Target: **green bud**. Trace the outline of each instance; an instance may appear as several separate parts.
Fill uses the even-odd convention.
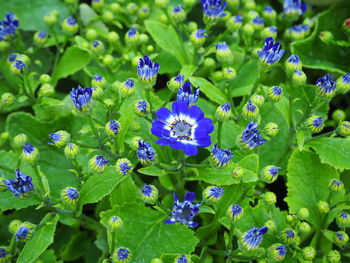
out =
[[[119,3],[113,3],[111,4],[110,5],[110,9],[113,13],[117,13],[117,12],[121,11],[121,7]]]
[[[346,119],[346,115],[344,111],[338,109],[336,110],[332,113],[332,119],[338,122],[342,121]]]
[[[51,84],[47,83],[46,83],[42,85],[39,90],[39,97],[47,97],[51,96],[54,92],[55,91],[53,86]]]
[[[289,224],[294,225],[297,221],[297,216],[294,214],[290,214],[286,216],[286,220]]]
[[[112,65],[114,61],[114,57],[113,56],[108,54],[109,55],[104,56],[103,61],[102,61],[104,65],[108,66],[112,66]]]
[[[305,85],[307,78],[306,74],[303,71],[299,70],[295,70],[292,75],[292,81],[294,86],[301,86]]]
[[[252,103],[258,106],[259,107],[263,105],[265,101],[265,100],[264,96],[256,94],[254,94],[251,98]]]
[[[196,22],[192,21],[191,20],[188,24],[188,28],[190,32],[192,32],[198,29],[198,26]]]
[[[300,239],[297,234],[293,229],[289,228],[282,230],[281,236],[282,240],[287,244],[292,245],[298,245],[300,243]]]
[[[51,81],[51,77],[47,74],[44,74],[40,75],[39,81],[43,84],[48,83]]]
[[[245,1],[244,4],[244,9],[249,10],[255,10],[256,8],[256,2],[255,4],[254,0],[249,0],[251,1]]]
[[[141,7],[138,12],[138,17],[139,15],[140,19],[147,19],[145,18],[149,17],[150,13],[150,11],[148,7],[149,6],[145,6],[145,5]]]
[[[143,139],[143,138],[139,136],[135,136],[135,138],[134,136],[131,142],[131,148],[135,150],[137,150],[139,146],[139,141],[142,141]]]
[[[235,69],[230,67],[227,67],[223,69],[223,76],[225,80],[233,80],[235,78],[237,74]]]
[[[0,106],[9,106],[13,104],[15,100],[15,96],[11,93],[7,92],[8,93],[3,93],[1,96],[0,102]]]
[[[349,241],[349,237],[346,232],[342,231],[339,231],[334,233],[333,240],[335,244],[341,247],[345,246],[348,242]]]
[[[21,133],[21,134],[16,135],[13,140],[13,143],[14,147],[19,148],[23,147],[25,143],[27,140],[27,136],[25,134]]]
[[[151,263],[164,263],[164,261],[163,260],[158,258],[153,258],[155,259],[152,259]]]
[[[111,43],[115,43],[119,41],[119,39],[120,39],[118,34],[115,32],[113,31],[108,33],[108,37],[107,37],[109,42]]]
[[[51,13],[44,16],[44,21],[46,25],[51,26],[55,25],[58,21],[58,17],[55,15]]]
[[[263,168],[261,172],[261,179],[266,183],[272,183],[276,181],[278,177],[278,173],[281,168],[273,165],[268,165]]]
[[[333,34],[329,31],[322,31],[321,33],[320,31],[319,37],[321,40],[322,41],[326,44],[330,44],[333,43],[334,39]]]
[[[235,17],[231,17],[227,20],[226,25],[227,29],[231,32],[235,32],[242,27],[242,24],[241,17],[237,16],[233,16]]]
[[[314,259],[316,255],[316,251],[314,247],[308,246],[309,247],[304,247],[302,250],[302,256],[304,260],[310,260],[310,261]]]
[[[232,170],[232,174],[233,178],[239,179],[243,177],[244,173],[244,169],[240,167],[236,167]]]
[[[255,31],[253,26],[249,23],[247,25],[246,23],[243,27],[243,31],[242,31],[244,36],[249,37],[251,37],[254,33]]]
[[[140,34],[140,42],[143,44],[147,44],[149,40],[149,39],[148,35],[144,34]]]
[[[341,121],[338,126],[337,129],[338,134],[345,137],[350,136],[350,122],[348,121]]]
[[[299,230],[302,234],[306,234],[310,233],[311,229],[311,226],[306,222],[301,222],[299,226]]]
[[[306,220],[309,216],[309,210],[306,208],[300,208],[297,214],[298,218],[301,220]]]
[[[272,245],[268,248],[268,255],[270,259],[274,262],[276,262],[283,261],[286,253],[281,254],[280,251],[281,246],[285,246],[279,243],[277,243]]]
[[[330,251],[329,251],[327,255],[327,259],[329,263],[340,263],[341,261],[341,254],[336,250],[332,250]]]
[[[146,47],[146,51],[149,53],[151,53],[155,50],[154,49],[153,45],[149,45]]]
[[[79,151],[79,146],[73,143],[69,143],[65,146],[64,153],[67,159],[75,159]]]
[[[163,8],[167,8],[169,4],[169,0],[155,0],[155,3],[158,7]]]
[[[272,192],[265,192],[267,193],[263,194],[263,199],[267,204],[272,206],[275,205],[276,201],[276,195]]]
[[[148,189],[147,194],[143,194],[145,193],[141,190],[141,197],[143,201],[147,204],[155,204],[155,203],[158,199],[159,194],[159,190],[153,185],[147,185],[147,188],[152,188],[150,189],[152,190]],[[142,186],[145,187],[145,186],[146,185]]]
[[[215,82],[219,82],[223,80],[223,76],[222,71],[217,71],[212,73],[212,77]]]
[[[208,57],[206,58],[205,59],[203,65],[203,67],[207,68],[205,69],[211,70],[215,68],[216,64],[215,60],[209,57]]]
[[[329,204],[327,202],[323,201],[319,201],[317,204],[317,206],[319,210],[322,214],[325,214],[329,212],[330,210]]]
[[[273,232],[274,231],[276,230],[276,223],[272,220],[268,220],[267,222],[266,220],[265,226],[268,227],[269,231]]]
[[[93,8],[93,9],[97,10],[101,10],[104,5],[104,0],[94,0],[94,2],[93,0],[91,4]]]
[[[0,138],[4,141],[6,141],[9,137],[9,132],[4,131],[4,132],[1,133]]]
[[[8,229],[9,227],[9,231],[11,234],[15,234],[18,231],[19,227],[23,224],[23,222],[19,220],[12,220],[10,223]]]
[[[169,23],[168,22],[168,19],[166,15],[164,14],[163,13],[160,17],[160,21],[165,24]]]
[[[257,119],[259,115],[259,107],[250,100],[243,106],[242,113],[243,117],[246,119],[250,120]]]
[[[109,231],[114,232],[124,226],[122,225],[124,224],[121,218],[117,216],[111,216],[108,221],[108,227]]]
[[[350,215],[346,212],[342,211],[344,212],[341,212],[341,213],[337,215],[336,220],[337,225],[341,228],[349,228],[350,226]]]
[[[127,8],[128,13],[132,14],[136,14],[137,10],[138,10],[138,6],[134,3],[129,3],[126,8]]]
[[[0,51],[3,52],[7,50],[10,46],[10,44],[8,42],[4,41],[0,41]]]
[[[279,127],[278,124],[272,122],[265,124],[264,130],[265,134],[271,137],[275,136],[277,135],[279,131]]]
[[[114,108],[112,107],[115,107],[115,104],[113,100],[111,99],[105,99],[103,102],[106,107],[110,110]]]
[[[96,39],[98,35],[98,33],[95,29],[89,28],[91,29],[87,29],[86,34],[85,33],[86,38],[90,41],[92,41]]]
[[[329,185],[329,190],[334,193],[336,193],[340,192],[344,190],[344,186],[343,182],[337,179],[331,179]]]

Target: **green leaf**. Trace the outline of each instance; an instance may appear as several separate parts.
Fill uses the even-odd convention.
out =
[[[182,64],[188,64],[188,54],[181,42],[176,32],[172,27],[168,26],[156,21],[147,20],[144,22],[147,30],[150,34],[154,40],[161,48],[170,53]]]
[[[45,23],[43,19],[44,15],[49,14],[53,9],[59,12],[61,20],[67,18],[70,14],[70,10],[66,4],[59,0],[45,0],[47,1],[39,0],[24,1],[20,0],[12,0],[10,1],[0,1],[0,14],[1,20],[7,12],[12,12],[19,18],[20,24],[19,28],[25,30],[42,31],[49,32],[49,30]]]
[[[318,38],[321,31],[330,31],[334,36],[334,40],[346,40],[346,36],[342,30],[342,24],[346,18],[348,18],[350,11],[350,3],[344,0],[342,4],[336,5],[320,14],[317,17],[316,27],[312,35],[306,39],[294,42],[291,45],[292,53],[298,55],[303,63],[303,66],[311,68],[320,69],[336,72],[343,74],[348,71],[350,64],[350,60],[343,58],[350,56],[350,47],[340,47],[331,44],[327,45]]]
[[[244,96],[250,94],[251,91],[254,85],[257,80],[259,75],[259,71],[258,62],[256,59],[252,59],[250,60],[249,60],[242,66],[238,69],[237,76],[232,82],[231,86],[230,84],[231,90],[231,94],[233,97],[237,97]]]
[[[138,190],[139,190],[136,186],[131,176],[127,176],[126,180],[124,180],[117,185],[111,193],[110,196],[110,202],[112,207],[116,206],[123,206],[129,203],[133,203],[136,199],[140,199],[140,194]]]
[[[285,199],[288,204],[291,213],[297,213],[300,208],[304,207],[309,210],[310,214],[308,221],[320,228],[322,216],[318,210],[317,206],[318,200],[326,201],[329,195],[328,184],[332,178],[339,178],[337,171],[331,166],[321,163],[316,153],[309,151],[301,151],[295,150],[289,160],[288,167],[288,180],[287,185],[288,193]]]
[[[17,263],[31,263],[36,259],[46,250],[49,245],[53,243],[56,227],[59,216],[52,214],[47,214],[43,219],[40,224],[39,229],[37,229],[33,236],[25,245],[18,258]]]
[[[52,76],[52,81],[55,85],[59,79],[66,77],[75,73],[87,66],[90,61],[91,57],[89,53],[88,52],[77,47],[72,46],[67,49],[62,57],[59,61],[57,66]]]
[[[89,25],[89,28],[93,28],[94,29],[102,36],[106,38],[107,38],[108,34],[108,29],[105,24],[101,21],[97,21],[93,22],[91,21],[97,18],[98,18],[98,14],[88,5],[84,3],[83,3],[79,5],[80,16],[82,21],[84,25],[85,26]]]
[[[80,211],[84,204],[94,203],[100,201],[104,197],[110,194],[116,186],[129,176],[121,176],[116,172],[115,167],[108,167],[102,174],[98,173],[91,176],[87,180],[83,185],[80,191],[79,204]]]
[[[166,173],[163,170],[154,166],[149,166],[151,167],[146,167],[138,169],[138,171],[139,173],[151,176],[162,176]]]
[[[350,141],[344,138],[328,138],[324,137],[310,142],[307,144],[310,146],[316,151],[320,158],[322,162],[341,169],[350,169]]]
[[[130,125],[133,120],[134,120],[135,116],[134,108],[133,104],[129,104],[129,105],[125,110],[121,112],[121,116],[118,121],[119,121],[121,129],[121,130],[118,135],[117,140],[118,145],[119,149],[119,153],[122,154],[124,151],[125,136],[126,136]]]
[[[116,235],[116,247],[125,247],[130,249],[132,256],[130,263],[148,263],[154,258],[160,258],[162,254],[189,254],[194,251],[196,244],[200,241],[194,236],[194,232],[186,226],[178,224],[169,225],[163,224],[169,217],[159,212],[140,204],[135,203],[120,207],[116,207],[112,210],[101,213],[101,223],[106,226],[109,218],[112,216],[117,215],[123,220],[124,224],[123,228]]]
[[[196,87],[200,86],[200,91],[204,93],[208,98],[217,103],[221,105],[222,104],[228,101],[225,95],[216,87],[210,82],[207,80],[203,78],[196,77],[192,77],[188,80]]]

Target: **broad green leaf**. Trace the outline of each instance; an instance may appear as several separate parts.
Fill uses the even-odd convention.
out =
[[[35,232],[32,238],[26,243],[17,260],[17,263],[31,263],[41,255],[53,241],[57,223],[59,216],[52,214],[47,214],[43,219],[40,224],[38,228]]]
[[[161,65],[160,67],[159,74],[165,74],[163,73],[173,74],[177,74],[181,69],[181,65],[173,54],[167,51],[163,50],[161,50],[158,56],[155,60]],[[172,61],[172,63],[169,63],[169,61]]]
[[[123,206],[127,204],[135,202],[135,200],[140,199],[140,194],[139,190],[136,186],[131,176],[127,176],[127,178],[123,181],[118,184],[111,193],[110,196],[110,202],[112,207],[117,206]]]
[[[316,151],[320,158],[322,162],[333,166],[337,168],[344,169],[350,169],[350,141],[344,138],[328,138],[324,137],[310,142],[308,145],[312,147]]]
[[[288,167],[288,174],[287,176],[288,180],[287,185],[288,193],[285,199],[288,204],[291,213],[297,213],[300,208],[304,207],[308,209],[310,214],[308,221],[320,228],[322,216],[318,210],[317,205],[318,201],[326,201],[329,195],[328,184],[332,178],[339,178],[337,171],[332,167],[326,164],[321,163],[316,153],[310,151],[304,150],[303,151],[295,150],[289,160]]]
[[[80,191],[79,204],[80,210],[84,204],[94,203],[100,201],[104,197],[110,194],[116,186],[129,176],[121,176],[116,172],[115,167],[109,167],[102,173],[93,174],[92,176],[88,178],[86,182],[83,185]]]
[[[98,18],[98,16],[94,10],[89,6],[86,4],[84,3],[79,5],[80,16],[82,21],[84,25],[85,26],[89,25],[89,28],[92,28],[96,30],[101,36],[106,37],[108,36],[108,29],[104,23],[102,21],[98,20],[94,22],[92,21],[97,18]]]
[[[152,259],[157,257],[160,258],[162,254],[189,254],[194,251],[196,244],[200,241],[194,236],[194,232],[186,226],[177,224],[171,225],[167,225],[163,223],[170,218],[166,215],[137,203],[132,204],[121,207],[116,207],[112,210],[101,213],[101,223],[106,226],[109,218],[112,216],[117,215],[123,220],[124,224],[123,228],[118,232],[116,234],[116,247],[125,247],[130,249],[132,256],[130,263],[149,263]]]
[[[225,94],[224,94],[216,87],[210,82],[207,80],[203,78],[196,77],[192,77],[188,80],[196,87],[200,86],[200,91],[204,93],[208,98],[217,103],[221,105],[222,104],[228,101]]]
[[[251,91],[254,85],[257,80],[259,75],[259,71],[258,62],[256,59],[253,59],[249,60],[237,70],[237,77],[232,81],[231,88],[231,95],[234,97],[238,97],[250,94]]]
[[[77,232],[69,237],[59,254],[60,259],[64,260],[66,262],[76,260],[85,254],[88,249],[91,242],[87,233],[80,231],[82,232]]]
[[[67,49],[60,60],[59,61],[57,66],[52,76],[52,82],[56,84],[59,79],[66,77],[75,73],[87,66],[90,61],[91,57],[89,53],[88,52],[77,47],[72,46]]]
[[[121,116],[118,121],[119,121],[121,128],[121,129],[118,135],[117,140],[118,145],[119,149],[119,153],[122,154],[124,151],[125,146],[124,145],[125,141],[125,137],[128,131],[129,127],[131,123],[134,119],[135,117],[134,108],[133,104],[129,104],[125,111],[121,112]]]
[[[303,63],[303,66],[311,68],[322,69],[328,71],[334,71],[343,74],[349,70],[350,65],[350,61],[343,58],[350,56],[350,47],[340,47],[332,44],[328,45],[321,41],[319,37],[320,32],[325,31],[330,31],[334,36],[334,40],[346,40],[346,36],[342,30],[341,26],[345,19],[348,18],[350,11],[350,3],[344,0],[342,4],[336,5],[317,16],[317,20],[316,27],[312,35],[306,39],[294,42],[291,45],[292,53],[298,55]]]
[[[16,0],[12,0],[10,1],[0,1],[0,14],[1,20],[7,12],[12,12],[19,18],[20,24],[20,28],[24,30],[41,31],[49,32],[49,30],[45,23],[43,19],[44,16],[54,10],[58,11],[60,15],[60,20],[67,18],[70,14],[69,7],[63,2],[59,0],[45,0],[47,1],[39,0],[32,0],[28,1]]]
[[[189,57],[187,51],[179,38],[176,32],[172,27],[168,26],[156,21],[146,20],[145,23],[146,28],[154,40],[161,48],[170,53],[176,58],[178,59],[181,64],[188,64]]]

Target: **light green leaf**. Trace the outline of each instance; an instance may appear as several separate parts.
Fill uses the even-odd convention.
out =
[[[151,167],[146,167],[138,169],[138,171],[139,173],[151,176],[162,176],[166,173],[163,170],[154,166],[149,166]]]
[[[79,204],[79,209],[81,210],[84,204],[94,203],[100,201],[104,197],[110,194],[116,186],[129,176],[121,176],[116,172],[115,167],[109,167],[102,173],[98,173],[91,176],[87,180],[83,185],[80,191]]]
[[[157,44],[163,49],[172,54],[176,58],[178,59],[181,64],[188,64],[188,54],[184,47],[181,43],[176,32],[172,27],[168,26],[156,21],[147,20],[144,22],[148,32],[152,37]]]
[[[17,263],[31,263],[41,255],[53,241],[57,223],[59,216],[52,214],[47,214],[41,222],[39,227],[34,234],[32,238],[26,243],[17,260]]]
[[[66,50],[64,54],[58,63],[58,64],[52,76],[52,81],[55,85],[59,79],[66,77],[75,73],[87,66],[90,61],[91,57],[89,53],[88,52],[77,47],[72,46]]]
[[[186,226],[177,224],[169,225],[163,224],[169,217],[159,212],[140,204],[135,203],[121,207],[116,207],[112,210],[101,213],[101,223],[106,226],[109,218],[117,214],[125,223],[122,229],[116,235],[116,247],[125,247],[130,249],[132,256],[130,263],[149,263],[152,259],[157,257],[160,258],[162,254],[189,254],[194,251],[196,244],[200,241],[194,236],[194,232]]]
[[[94,22],[91,20],[93,20],[99,17],[98,16],[94,10],[88,5],[84,3],[83,3],[79,5],[80,16],[82,21],[84,25],[85,26],[89,25],[89,28],[93,28],[94,29],[102,36],[106,38],[108,35],[108,29],[105,24],[101,21],[98,20]]]
[[[127,176],[127,178],[118,184],[111,193],[110,196],[110,202],[112,207],[117,206],[123,206],[127,204],[135,202],[135,200],[140,199],[140,194],[139,190],[136,186],[131,176]]]
[[[228,102],[228,101],[225,95],[216,87],[210,82],[207,80],[203,78],[196,77],[192,77],[188,80],[196,87],[200,86],[200,91],[204,93],[208,98],[217,103],[221,105],[222,104]]]
[[[307,144],[310,146],[316,151],[320,158],[322,162],[341,169],[350,169],[350,141],[344,138],[328,138],[324,137],[310,142]]]
[[[295,150],[289,160],[288,167],[288,180],[287,185],[288,193],[285,199],[288,204],[291,213],[297,213],[300,208],[304,207],[308,209],[310,214],[308,221],[320,228],[322,216],[318,210],[317,206],[318,200],[326,201],[329,195],[328,184],[332,178],[339,178],[338,174],[334,168],[328,165],[321,163],[316,153],[304,150],[304,151]]]
[[[252,59],[247,61],[244,65],[239,68],[237,72],[237,77],[233,80],[231,86],[230,84],[231,90],[231,95],[234,97],[238,97],[250,94],[251,91],[254,85],[257,80],[259,75],[259,71],[258,62],[256,59]]]

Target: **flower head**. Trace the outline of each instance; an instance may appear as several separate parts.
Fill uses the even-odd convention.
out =
[[[261,63],[270,66],[276,63],[281,59],[284,54],[285,50],[280,49],[281,47],[280,43],[278,41],[274,43],[274,39],[271,37],[267,37],[265,40],[264,46],[263,46],[262,50],[258,51],[257,53],[260,59]]]
[[[67,157],[65,158],[71,159],[75,159],[79,151],[79,146],[73,143],[68,143],[65,147],[64,152],[65,156]]]
[[[252,250],[256,249],[263,240],[263,235],[268,232],[268,227],[265,226],[260,228],[254,227],[250,229],[250,230],[243,234],[240,240],[241,245],[247,250]]]
[[[130,261],[132,255],[129,249],[127,248],[120,247],[120,248],[115,249],[114,254],[113,252],[112,259],[113,263],[126,263]]]
[[[217,144],[214,144],[212,148],[210,159],[214,167],[223,168],[227,166],[230,162],[232,160],[233,156],[232,152],[228,149],[223,149],[219,148]]]
[[[49,139],[53,142],[48,142],[48,144],[50,144],[54,145],[58,147],[65,146],[68,142],[69,144],[70,138],[70,134],[68,132],[61,130],[54,133],[52,133],[48,135]]]
[[[208,186],[203,192],[203,198],[211,202],[218,202],[222,197],[224,193],[224,188],[220,187],[212,186]]]
[[[23,147],[22,154],[22,159],[28,162],[29,163],[34,163],[38,160],[39,156],[39,150],[35,147],[29,143],[27,142],[26,142]]]
[[[112,119],[105,125],[105,129],[106,133],[110,136],[113,136],[117,135],[120,129],[120,125],[119,122]]]
[[[103,155],[95,155],[94,157],[89,160],[89,165],[90,169],[96,172],[102,172],[106,169],[108,164],[110,160],[109,159],[105,159]]]
[[[329,189],[333,192],[339,192],[343,190],[344,190],[344,186],[343,182],[337,179],[332,179],[329,184]]]
[[[320,116],[312,115],[307,119],[307,123],[309,128],[313,133],[317,133],[321,131],[322,130],[324,126],[324,122],[322,117]]]
[[[330,74],[327,74],[321,78],[318,79],[315,84],[317,88],[318,93],[322,96],[328,97],[332,97],[334,95],[336,88],[336,83],[334,80],[334,76]]]
[[[34,232],[35,225],[29,222],[25,222],[20,225],[15,234],[15,237],[16,241],[20,241],[25,242],[29,240],[32,236]]]
[[[263,139],[257,128],[258,126],[258,124],[253,121],[251,121],[247,126],[243,132],[242,132],[240,141],[246,145],[249,149],[254,149],[258,146],[263,144],[268,140]]]
[[[155,163],[156,159],[157,156],[155,151],[152,146],[148,143],[142,140],[139,140],[138,143],[137,156],[138,158],[141,162],[141,164],[146,165],[151,165]]]
[[[205,34],[206,30],[204,29],[198,29],[194,31],[193,31],[190,37],[192,43],[198,46],[199,46],[203,45],[205,41],[208,36],[209,35]]]
[[[272,260],[277,261],[282,261],[284,259],[287,252],[286,246],[279,243],[275,244],[274,244],[268,248],[269,256],[270,256]]]
[[[27,176],[18,170],[15,170],[16,179],[13,180],[9,179],[3,180],[3,182],[7,189],[17,197],[19,197],[23,196],[34,189],[34,185],[32,183],[32,178],[29,176]]]
[[[61,199],[62,199],[64,203],[69,204],[69,205],[74,204],[78,201],[79,195],[80,195],[78,190],[76,188],[72,187],[65,187],[61,192]]]
[[[208,22],[215,22],[222,17],[226,15],[224,11],[226,7],[227,3],[225,1],[223,4],[221,0],[201,0],[204,16],[204,20]]]
[[[6,40],[11,37],[16,35],[16,31],[19,25],[19,20],[17,20],[14,14],[9,12],[9,13],[6,14],[4,19],[1,21],[0,22],[0,41],[2,40]]]
[[[172,148],[177,149],[183,149],[186,155],[196,155],[198,151],[197,147],[208,147],[211,143],[209,134],[213,131],[214,127],[210,118],[204,118],[204,114],[198,106],[193,105],[189,107],[188,103],[181,101],[177,101],[172,104],[172,112],[166,108],[163,107],[156,112],[158,119],[153,121],[151,131],[154,135],[162,138],[155,142],[162,146],[168,145]]]
[[[121,176],[127,175],[131,173],[133,169],[131,162],[126,158],[120,158],[122,159],[118,159],[116,163],[116,169],[118,173],[118,174],[123,175]]]
[[[174,195],[174,200],[173,209],[171,215],[171,219],[166,220],[164,224],[168,224],[181,223],[193,228],[198,226],[198,223],[193,221],[194,216],[198,213],[200,209],[201,203],[193,204],[193,202],[195,198],[195,193],[191,192],[187,192],[184,199],[184,202],[179,202],[179,200],[175,192]]]
[[[137,68],[137,72],[138,76],[141,81],[142,82],[148,84],[153,84],[157,76],[157,74],[160,68],[160,66],[158,63],[154,63],[148,56],[144,56],[144,58],[140,58]]]
[[[138,43],[138,42],[140,38],[139,34],[136,28],[135,27],[131,27],[127,32],[125,36],[125,39],[128,44],[132,44],[133,45],[137,43]]]
[[[154,186],[152,185],[144,184],[141,189],[141,196],[144,202],[149,204],[153,204],[157,201],[159,193],[158,189]]]
[[[231,204],[226,211],[226,214],[231,221],[234,222],[235,222],[242,218],[243,214],[243,209],[241,205],[239,204]]]
[[[187,81],[179,88],[177,95],[177,101],[185,102],[189,105],[191,105],[195,104],[199,97],[200,89],[200,87],[197,87],[193,93],[192,90],[191,83]]]
[[[83,88],[79,86],[77,87],[79,88],[75,89],[73,88],[70,93],[70,95],[71,99],[75,106],[78,111],[84,111],[88,109],[90,101],[91,101],[93,90],[90,88]]]

